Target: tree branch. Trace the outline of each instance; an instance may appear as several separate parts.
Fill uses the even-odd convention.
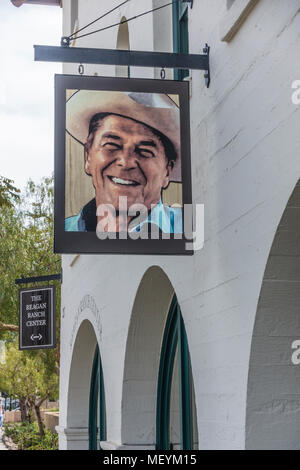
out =
[[[35,405],[35,407],[36,405],[39,409],[40,407],[43,403],[43,402],[47,400],[48,395],[45,396],[41,398],[40,399]]]
[[[19,327],[16,325],[10,324],[6,324],[0,321],[0,330],[3,331],[15,331],[15,332],[19,331]]]

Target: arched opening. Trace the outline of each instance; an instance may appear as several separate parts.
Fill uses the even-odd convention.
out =
[[[169,313],[174,303],[174,290],[168,278],[161,268],[155,266],[148,269],[142,279],[136,295],[132,313],[127,342],[123,382],[122,413],[122,444],[130,446],[142,446],[139,448],[157,448],[157,423],[161,423],[157,416],[157,408],[162,401],[158,396],[158,390],[165,390],[159,388],[158,383],[162,355],[166,356],[166,348],[162,348],[165,330],[169,330]],[[170,370],[173,378],[168,386],[170,393],[163,401],[168,403],[169,414],[168,427],[175,428],[181,415],[182,391],[180,387],[181,381],[175,378],[179,368],[175,366],[178,356],[175,342],[175,351]],[[180,438],[172,441],[180,446]],[[192,384],[192,378],[190,377],[188,384]],[[195,394],[191,393],[193,401]],[[181,324],[184,330],[183,319]],[[189,367],[188,374],[192,373]],[[189,351],[186,346],[185,351]],[[190,364],[188,355],[188,364]]]
[[[92,372],[93,361],[97,343],[97,339],[92,325],[88,320],[84,320],[80,326],[77,334],[74,346],[70,370],[68,395],[67,426],[66,435],[68,443],[67,450],[88,450],[89,446],[89,436],[88,431],[89,425],[90,387]]]
[[[129,33],[128,23],[122,23],[122,22],[126,20],[126,16],[123,16],[121,20],[122,25],[120,24],[118,32],[116,48],[122,50],[129,50],[130,48]],[[118,65],[117,67],[116,65],[115,73],[116,77],[130,77],[130,67],[128,66],[122,66]]]
[[[147,270],[140,283],[133,306],[127,341],[123,382],[122,407],[122,443],[130,445],[142,445],[155,447],[156,441],[156,396],[162,334],[174,291],[169,279],[159,267],[155,266]]]
[[[246,449],[300,449],[300,367],[292,363],[292,344],[296,339],[300,339],[300,182],[298,181],[286,207],[276,232],[269,256],[265,271],[257,309],[252,341],[248,382],[246,426]]]

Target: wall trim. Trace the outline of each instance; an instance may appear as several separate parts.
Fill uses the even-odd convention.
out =
[[[77,441],[77,440],[81,441],[83,440],[88,442],[88,428],[66,428],[62,426],[56,426],[55,428],[58,434],[62,435],[66,437],[67,441]]]
[[[227,42],[227,43],[231,41],[237,33],[241,27],[256,5],[258,4],[259,0],[235,0],[233,4],[227,11],[223,19],[220,24],[220,35],[221,41]]]
[[[155,445],[148,445],[142,444],[144,445],[126,444],[118,444],[114,442],[110,441],[101,441],[100,444],[101,449],[110,451],[113,450],[146,450],[150,451],[151,450],[155,450]]]

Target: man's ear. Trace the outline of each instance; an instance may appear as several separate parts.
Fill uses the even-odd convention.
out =
[[[90,162],[90,157],[89,152],[85,146],[84,154],[85,164],[85,172],[89,175],[91,175]]]
[[[172,172],[172,171],[174,167],[174,161],[172,160],[167,163],[166,171],[167,170],[164,180],[163,185],[163,189],[166,189],[168,186],[169,185]]]

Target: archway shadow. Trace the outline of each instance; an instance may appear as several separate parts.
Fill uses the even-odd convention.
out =
[[[300,339],[300,181],[298,181],[286,207],[276,232],[267,262],[258,303],[252,340],[247,392],[246,429],[246,449],[300,449],[300,367],[292,364],[292,344],[295,339]]]
[[[156,442],[156,409],[157,385],[161,345],[165,323],[174,292],[173,288],[168,278],[161,268],[154,266],[146,271],[140,283],[133,307],[127,340],[123,382],[122,415],[122,443],[126,445],[154,446]]]
[[[75,437],[77,443],[75,447],[77,449],[87,450],[89,445],[88,432],[90,384],[93,360],[97,343],[97,339],[92,325],[88,320],[84,320],[79,328],[74,345],[70,370],[68,396],[67,423],[68,432],[72,434],[72,429],[78,430],[82,430],[81,436]],[[72,450],[72,445],[70,441],[67,448]],[[77,441],[81,441],[79,445]]]

